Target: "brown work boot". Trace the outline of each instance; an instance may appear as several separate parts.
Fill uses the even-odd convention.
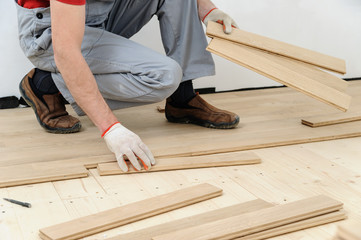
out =
[[[81,125],[80,121],[76,118],[68,114],[65,107],[64,101],[60,93],[45,95],[43,97],[44,102],[37,97],[31,87],[30,82],[34,75],[36,69],[32,69],[22,80],[19,86],[20,92],[25,101],[32,107],[34,111],[38,121],[43,128],[47,131],[51,133],[72,133],[77,132],[81,129]]]
[[[169,122],[180,123],[191,123],[210,128],[225,129],[235,128],[239,122],[239,116],[231,112],[219,109],[211,105],[204,100],[197,94],[197,95],[188,102],[187,107],[174,107],[172,104],[172,99],[167,97],[165,109],[165,113],[166,117]]]

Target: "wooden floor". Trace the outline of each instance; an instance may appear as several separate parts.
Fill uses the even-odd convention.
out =
[[[343,202],[350,219],[361,220],[361,137],[253,150],[263,160],[262,164],[245,166],[202,169],[100,177],[95,169],[89,170],[91,176],[87,178],[6,188],[0,188],[0,240],[22,239],[26,240],[39,239],[37,230],[51,225],[154,196],[199,183],[208,182],[224,189],[223,196],[165,214],[147,219],[86,238],[87,239],[102,239],[123,233],[238,203],[260,198],[273,203],[280,204],[320,194],[325,194]],[[157,147],[163,137],[170,133],[175,134],[175,128],[181,133],[190,128],[193,135],[213,137],[215,132],[223,131],[226,139],[234,131],[242,135],[242,126],[251,123],[257,128],[257,122],[283,123],[301,121],[302,117],[339,112],[330,107],[287,88],[204,95],[204,98],[215,105],[238,113],[242,118],[242,123],[237,130],[217,130],[207,129],[195,126],[168,124],[163,115],[155,112],[157,104],[116,111],[116,114],[123,123],[135,132],[139,133],[159,156],[163,155]],[[81,133],[72,135],[54,135],[46,133],[39,127],[31,109],[0,110],[0,166],[11,166],[26,163],[74,158],[80,156],[89,156],[109,154],[107,149],[97,130],[86,117],[82,118],[84,129]],[[274,239],[333,239],[337,224],[328,225],[280,236]],[[354,97],[351,109],[361,108],[361,81],[352,81],[348,93]],[[33,207],[28,209],[2,201],[3,196],[32,203]],[[188,140],[175,135],[170,139],[181,143]],[[153,115],[148,116],[150,109]],[[214,140],[220,142],[222,138]],[[282,126],[278,126],[281,132]]]

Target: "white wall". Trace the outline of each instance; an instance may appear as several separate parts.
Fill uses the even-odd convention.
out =
[[[260,34],[337,57],[346,59],[347,73],[344,77],[361,77],[361,0],[245,0],[212,0],[218,7],[233,16],[240,27],[244,30]],[[31,63],[24,57],[18,45],[16,11],[13,1],[4,0],[0,2],[0,7],[3,11],[0,17],[0,30],[1,34],[0,43],[0,97],[12,95],[19,96],[18,89],[18,84],[20,80],[32,67]],[[277,85],[277,83],[242,67],[215,56],[217,75],[195,81],[195,88],[208,87],[216,87],[217,91],[253,87]],[[163,53],[160,36],[153,33],[160,31],[155,18],[139,33],[132,39]]]

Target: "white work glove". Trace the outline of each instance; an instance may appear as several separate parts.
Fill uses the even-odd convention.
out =
[[[223,25],[223,29],[225,33],[230,34],[232,31],[232,27],[238,28],[238,27],[235,21],[227,14],[220,10],[216,8],[214,8],[203,18],[203,22],[207,27],[208,21],[212,21],[217,22]]]
[[[141,141],[140,137],[126,128],[118,122],[115,124],[102,135],[108,147],[115,155],[119,165],[122,171],[126,172],[129,170],[124,158],[124,154],[128,158],[131,163],[136,170],[141,170],[141,166],[138,161],[138,158],[142,163],[145,170],[148,170],[152,167],[150,166],[155,164],[155,160],[151,152],[147,146]]]

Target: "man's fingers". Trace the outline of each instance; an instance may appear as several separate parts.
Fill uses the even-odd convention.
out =
[[[239,27],[233,19],[232,21],[232,27],[235,28],[239,29]]]
[[[140,147],[135,147],[133,150],[133,151],[137,158],[141,161],[143,165],[145,170],[149,170],[151,168],[151,164],[150,160],[143,151]]]
[[[150,161],[151,165],[155,165],[156,163],[155,159],[152,153],[148,147],[143,143],[139,145],[140,148],[145,154]]]
[[[132,165],[136,170],[140,171],[141,169],[141,167],[136,157],[132,151],[127,152],[125,153]]]
[[[121,155],[117,156],[117,161],[119,165],[119,166],[123,172],[127,172],[128,171],[128,167],[126,163],[122,154],[119,154]]]
[[[224,18],[223,25],[223,29],[225,33],[230,34],[232,31],[232,22],[233,22],[231,18],[226,18],[225,20]]]

